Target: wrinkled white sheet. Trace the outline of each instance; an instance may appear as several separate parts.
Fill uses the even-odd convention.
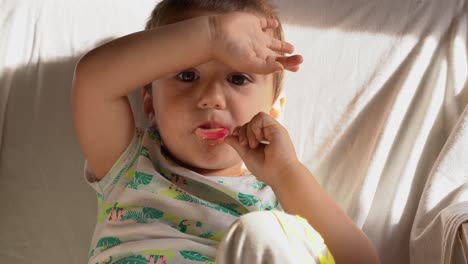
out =
[[[465,0],[349,0],[345,1],[313,0],[292,1],[276,0],[285,27],[286,37],[306,59],[299,73],[288,74],[285,81],[286,109],[283,122],[290,132],[299,156],[326,189],[368,235],[376,246],[383,263],[461,263],[453,251],[456,231],[462,222],[468,221],[468,54],[468,8]],[[124,1],[62,1],[46,0],[30,1],[0,0],[0,198],[3,202],[2,227],[0,234],[0,263],[29,263],[33,260],[42,263],[85,263],[95,218],[95,195],[82,181],[83,158],[73,130],[70,102],[70,88],[74,66],[80,56],[97,45],[123,35],[141,30],[156,0]],[[135,93],[132,98],[135,113],[141,113]],[[137,115],[137,122],[142,123],[141,115]]]

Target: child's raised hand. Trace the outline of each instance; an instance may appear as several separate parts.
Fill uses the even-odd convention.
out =
[[[261,112],[256,115],[247,123],[242,126],[236,128],[231,135],[227,136],[224,141],[235,149],[243,160],[248,169],[261,181],[271,186],[277,182],[278,177],[283,177],[281,171],[291,166],[295,166],[300,163],[296,155],[294,147],[287,131],[279,122],[269,115],[263,112]],[[269,141],[267,145],[260,143],[263,139]]]
[[[214,58],[239,71],[248,72],[252,72],[260,74],[269,74],[277,71],[284,70],[297,71],[303,60],[301,55],[287,56],[281,56],[280,53],[292,53],[294,49],[293,45],[289,43],[281,41],[273,37],[273,29],[279,26],[278,20],[268,19],[244,12],[234,12],[230,13],[212,16],[210,19],[211,33],[213,41]]]

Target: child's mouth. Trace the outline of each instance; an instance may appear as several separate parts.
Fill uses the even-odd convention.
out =
[[[221,127],[217,128],[202,128],[200,127],[195,130],[195,134],[199,137],[204,140],[216,140],[221,139],[225,137],[229,134],[229,129]]]

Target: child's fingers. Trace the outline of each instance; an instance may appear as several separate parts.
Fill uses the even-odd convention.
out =
[[[292,55],[294,56],[284,57],[277,57],[276,60],[278,62],[282,65],[284,69],[295,71],[293,70],[296,69],[296,72],[299,68],[299,66],[303,61],[303,59],[301,55]]]
[[[283,71],[284,69],[283,65],[280,62],[276,61],[276,56],[271,55],[264,59],[258,57],[253,59],[251,66],[252,66],[252,71],[255,71],[256,73],[263,74],[269,74],[273,72],[279,71]]]
[[[240,127],[239,132],[239,142],[242,146],[246,146],[248,143],[248,141],[246,131],[246,125],[244,125]]]
[[[251,122],[251,128],[258,142],[259,142],[265,139],[264,138],[262,130],[262,123],[258,122]]]
[[[285,69],[292,72],[297,72],[299,69],[300,68],[299,65],[294,65],[296,66],[293,66]]]
[[[258,141],[259,142],[265,139],[263,135],[262,129],[264,125],[264,119],[266,118],[265,113],[261,112],[260,112],[256,114],[249,123],[249,127],[253,134],[257,142]]]
[[[258,112],[252,119],[249,123],[250,124],[250,128],[256,139],[259,143],[262,140],[271,140],[271,138],[268,138],[266,134],[264,129],[268,129],[270,127],[278,125],[278,122],[268,114],[264,112]]]
[[[273,38],[271,38],[271,41],[269,46],[267,47],[274,51],[281,53],[290,53],[294,52],[294,46],[290,43]]]
[[[234,148],[237,153],[242,157],[243,159],[246,153],[246,148],[240,145],[239,138],[235,136],[231,135],[228,136],[224,138],[225,143],[229,144],[230,146]]]
[[[249,145],[249,146],[251,149],[255,149],[258,146],[259,142],[257,140],[252,128],[252,122],[249,122],[247,125],[247,134]]]
[[[268,72],[268,73],[280,71],[284,71],[284,67],[281,63],[277,61],[275,56],[270,56],[267,58],[267,62],[270,67],[271,71]]]
[[[261,27],[263,30],[269,28],[275,28],[279,26],[279,22],[277,20],[273,19],[269,19],[262,17],[260,17],[260,21]]]

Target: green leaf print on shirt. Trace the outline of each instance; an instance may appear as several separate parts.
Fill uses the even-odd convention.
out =
[[[274,205],[270,205],[265,208],[265,210],[272,210],[276,208],[277,208],[277,207],[279,203],[278,199],[275,199],[275,203]]]
[[[122,243],[119,238],[115,237],[104,237],[100,239],[97,244],[96,247],[97,248],[101,247],[101,251],[106,250],[113,247],[118,245]]]
[[[223,207],[222,205],[205,202],[197,199],[187,194],[181,194],[175,197],[177,200],[195,203],[206,206],[207,207],[212,208],[225,213],[238,217],[240,216],[237,211],[233,211],[228,208]]]
[[[240,210],[244,212],[241,212],[237,209],[239,208],[239,204],[233,203],[225,203],[219,202],[219,205],[228,209],[240,215],[244,213],[248,213],[250,211],[246,210]],[[241,208],[245,209],[244,207]]]
[[[134,211],[129,211],[125,213],[122,218],[121,221],[128,220],[130,219],[136,222],[137,223],[147,223],[147,221],[142,212]]]
[[[175,199],[183,201],[191,202],[195,203],[199,203],[198,200],[187,194],[179,194],[179,195],[175,197]]]
[[[267,185],[265,183],[261,182],[256,182],[258,183],[253,184],[253,188],[257,190],[260,190],[266,187]]]
[[[191,251],[180,251],[180,254],[185,258],[191,260],[203,262],[208,263],[214,263],[214,260],[205,256],[204,256],[197,252]]]
[[[208,239],[213,236],[213,233],[210,231],[207,232],[199,235],[199,237],[203,238],[207,238]]]
[[[220,232],[216,233],[213,234],[213,233],[209,231],[205,233],[199,235],[199,237],[208,239],[212,240],[219,241],[219,242],[224,238],[225,234],[224,232]]]
[[[144,207],[142,211],[143,211],[144,217],[147,219],[157,219],[161,218],[164,214],[165,213],[161,211],[154,208],[152,208]]]
[[[157,219],[161,218],[164,214],[164,212],[158,210],[153,208],[144,207],[141,211],[127,211],[122,217],[121,221],[127,220],[131,219],[137,223],[146,223],[150,222],[147,220],[152,219]]]
[[[216,205],[212,207],[212,208],[225,213],[236,217],[238,217],[241,215],[238,212],[234,211],[231,210],[220,205]]]
[[[247,206],[251,206],[257,203],[260,200],[256,200],[253,195],[244,194],[240,192],[239,192],[238,196],[239,200],[242,204]]]
[[[151,181],[153,179],[153,175],[148,174],[141,172],[136,172],[135,176],[128,186],[129,188],[137,190],[138,189],[138,185],[148,185]]]
[[[98,224],[102,222],[106,219],[106,215],[109,221],[115,222],[119,222],[131,219],[139,223],[146,223],[151,219],[157,219],[161,218],[165,213],[154,208],[144,207],[125,204],[117,202],[113,204],[104,204],[101,209],[98,216]]]
[[[141,155],[149,159],[151,159],[149,153],[149,149],[147,147],[143,146],[142,147],[140,152],[140,156]]]

